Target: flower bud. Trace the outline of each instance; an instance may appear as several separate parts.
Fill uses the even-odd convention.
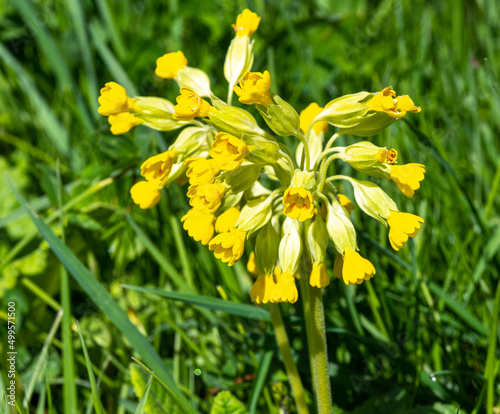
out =
[[[316,186],[315,172],[305,172],[301,170],[296,169],[292,178],[291,185],[293,187],[303,187],[307,190],[312,191]]]
[[[297,136],[301,134],[300,129],[300,120],[299,116],[293,107],[288,103],[275,94],[272,99],[272,103],[264,106],[262,105],[257,105],[257,108],[263,118],[271,129],[277,134],[281,136]]]
[[[227,52],[224,67],[224,75],[229,84],[231,89],[245,73],[251,69],[254,59],[253,49],[254,41],[250,41],[249,36],[235,36],[231,43]]]
[[[381,148],[367,141],[361,142],[346,147],[341,155],[342,159],[350,164],[355,169],[366,174],[387,179],[390,177],[391,167],[387,161],[387,154],[389,151],[385,148]],[[389,150],[394,152],[394,150]]]
[[[233,171],[230,171],[223,174],[224,180],[225,185],[229,187],[228,194],[236,194],[247,190],[251,188],[257,179],[259,178],[262,167],[261,165],[256,165],[252,164],[250,165],[244,165]]]
[[[268,223],[272,216],[272,203],[274,199],[274,195],[270,195],[264,200],[257,199],[248,201],[246,205],[242,208],[241,213],[235,226],[239,230],[248,232],[248,238],[256,231]]]
[[[239,138],[242,138],[244,134],[253,135],[266,136],[266,132],[259,127],[253,116],[243,109],[228,105],[218,99],[213,97],[212,102],[217,110],[210,112],[208,116],[211,124],[220,130],[226,132]]]
[[[320,214],[316,214],[315,218],[309,227],[307,233],[307,246],[309,251],[314,263],[323,263],[326,259],[326,253],[329,242],[329,236],[326,224]]]
[[[279,261],[282,272],[290,272],[292,275],[296,273],[298,268],[299,262],[302,252],[301,227],[300,223],[296,220],[286,217],[283,223],[283,236],[279,245]]]
[[[141,109],[140,111],[135,114],[136,117],[142,120],[144,125],[150,128],[162,131],[171,131],[183,127],[189,123],[185,121],[175,120],[172,115],[175,112],[173,103],[163,98],[151,97],[136,97],[135,100]]]
[[[243,140],[247,145],[251,153],[245,158],[250,162],[257,164],[271,165],[277,162],[277,160],[281,157],[279,145],[275,142],[258,136],[244,136]]]
[[[385,226],[388,226],[386,221],[390,214],[390,210],[397,210],[396,204],[380,187],[373,183],[368,181],[361,181],[354,179],[350,179],[354,189],[354,194],[356,202],[362,210]]]
[[[336,199],[334,199],[331,204],[327,203],[327,215],[326,222],[327,230],[332,241],[333,241],[338,252],[342,254],[348,249],[355,251],[356,249],[356,236],[354,226]]]
[[[255,250],[258,268],[262,272],[266,274],[272,274],[274,270],[278,255],[279,237],[270,220],[258,233],[255,244]]]
[[[202,70],[187,66],[184,68],[179,70],[174,78],[180,88],[187,88],[191,89],[201,96],[206,97],[210,97],[211,95],[210,81],[208,75]]]
[[[212,127],[187,127],[181,131],[177,138],[170,147],[170,149],[182,154],[184,159],[194,155],[205,156],[210,148],[212,142],[214,138],[214,133]]]

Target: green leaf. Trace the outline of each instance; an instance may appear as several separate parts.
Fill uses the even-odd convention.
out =
[[[92,391],[94,406],[94,410],[95,408],[97,414],[102,413],[102,409],[96,382],[92,368],[92,366],[81,330],[77,321],[76,324],[78,332],[81,342],[86,364],[87,369]]]
[[[434,283],[430,283],[428,286],[430,291],[439,296],[440,299],[464,322],[471,328],[481,335],[486,336],[487,332],[483,324],[474,316],[459,302],[454,298]]]
[[[122,285],[123,288],[135,290],[141,292],[148,293],[187,303],[204,307],[215,310],[219,310],[229,314],[270,322],[270,316],[267,310],[250,305],[233,302],[220,299],[197,295],[187,294],[158,289],[146,288],[130,285]]]
[[[240,401],[228,391],[223,391],[218,393],[214,400],[214,402],[211,410],[211,414],[246,414],[247,412],[242,402]]]
[[[147,383],[145,391],[141,398],[139,403],[135,412],[135,414],[144,414],[147,401],[151,387],[152,382],[153,378],[153,375],[151,375]]]
[[[130,321],[124,310],[119,307],[110,294],[95,278],[92,274],[62,242],[53,232],[49,226],[31,209],[24,198],[14,186],[7,175],[8,183],[20,203],[24,208],[42,236],[72,276],[103,313],[125,337],[136,351],[168,386],[172,391],[178,404],[187,413],[198,413],[180,391],[173,380],[171,375],[165,366],[162,360],[150,343]]]

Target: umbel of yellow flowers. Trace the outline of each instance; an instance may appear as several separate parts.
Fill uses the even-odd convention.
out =
[[[421,163],[401,163],[397,150],[378,146],[367,140],[341,147],[333,145],[340,135],[371,137],[406,115],[421,111],[406,94],[398,96],[391,86],[376,92],[360,92],[335,98],[323,107],[313,102],[299,113],[283,99],[270,91],[271,77],[268,71],[252,72],[254,41],[249,39],[259,27],[260,17],[246,8],[234,23],[235,36],[229,48],[223,69],[228,83],[228,98],[225,102],[212,94],[208,77],[202,70],[190,67],[182,51],[168,53],[158,58],[155,73],[159,78],[175,80],[181,89],[175,104],[163,98],[128,96],[124,88],[114,82],[108,82],[101,91],[99,113],[109,117],[112,134],[123,134],[139,124],[162,131],[183,128],[168,150],[146,160],[139,169],[144,180],[136,183],[130,191],[133,201],[144,209],[152,208],[161,200],[162,189],[174,182],[189,182],[187,193],[191,209],[180,219],[189,236],[207,246],[217,258],[231,267],[247,253],[249,257],[247,269],[256,278],[249,296],[257,303],[280,302],[294,303],[298,297],[296,282],[304,256],[313,264],[309,274],[305,275],[312,287],[323,288],[331,283],[329,273],[349,284],[359,284],[375,276],[376,270],[372,263],[360,254],[350,216],[356,206],[388,229],[388,244],[398,252],[420,230],[424,220],[416,215],[399,211],[395,202],[375,183],[332,173],[333,161],[344,162],[365,175],[393,182],[404,195],[412,198],[424,178],[425,168]],[[274,135],[263,130],[252,115],[244,109],[230,105],[234,92],[242,105],[254,105]],[[345,180],[353,187],[354,203],[339,190],[334,183]],[[295,159],[282,140],[284,136],[295,137],[299,142]],[[338,253],[330,258],[326,252],[331,241]],[[328,129],[337,128],[328,138]]]

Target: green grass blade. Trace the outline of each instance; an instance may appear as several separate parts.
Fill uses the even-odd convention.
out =
[[[38,24],[39,20],[39,13],[33,6],[30,0],[19,0],[14,3],[18,9],[24,21],[34,35],[47,60],[51,63],[51,67],[53,68],[61,86],[70,88],[78,106],[78,114],[83,124],[87,131],[92,132],[94,128],[93,123],[88,113],[88,110],[84,103],[80,93],[72,79],[70,70],[59,49],[56,43],[44,25]]]
[[[150,343],[130,321],[124,310],[120,308],[106,289],[96,280],[94,276],[57,237],[50,228],[29,206],[24,198],[14,186],[7,175],[7,180],[18,201],[26,210],[28,214],[42,236],[47,242],[56,255],[77,282],[103,313],[127,339],[137,353],[141,355],[148,364],[169,387],[176,394],[178,399],[190,410],[186,412],[197,412],[191,405],[175,384],[170,373],[165,366],[162,360]]]
[[[60,123],[50,106],[42,96],[38,90],[33,80],[20,64],[2,43],[0,43],[0,60],[16,74],[17,81],[25,94],[34,110],[33,114],[38,123],[45,132],[56,148],[62,155],[67,154],[69,147],[69,133],[65,127]]]
[[[69,0],[66,3],[69,10],[76,33],[79,47],[83,60],[85,70],[85,74],[84,78],[87,86],[87,95],[89,106],[95,119],[98,115],[97,110],[98,107],[97,94],[98,89],[95,70],[92,58],[92,54],[85,26],[85,18],[82,4],[80,0]]]
[[[82,346],[82,348],[84,355],[89,378],[91,386],[94,404],[94,408],[97,414],[102,414],[102,409],[100,400],[92,367],[91,363],[86,346],[78,321],[77,320],[76,324],[78,332]]]
[[[494,303],[491,324],[490,322],[491,329],[489,337],[485,374],[485,378],[488,384],[487,387],[487,413],[493,413],[494,398],[495,378],[497,373],[494,365],[497,363],[496,355],[497,351],[497,336],[498,322],[500,310],[500,282],[498,280]]]
[[[483,324],[474,316],[459,302],[454,298],[435,284],[431,282],[428,286],[429,290],[435,294],[464,322],[478,333],[481,335],[486,336],[487,332]]]
[[[61,309],[57,314],[53,324],[47,336],[43,347],[39,355],[39,357],[35,366],[33,374],[29,383],[26,389],[24,398],[23,403],[23,407],[27,410],[29,409],[29,405],[34,389],[39,377],[44,363],[48,353],[49,348],[60,323],[63,315],[63,311]]]
[[[71,313],[71,299],[69,277],[64,266],[60,264],[61,272],[60,286],[61,296],[61,302],[63,310],[62,330],[63,352],[63,375],[64,379],[63,388],[64,406],[65,412],[78,412],[77,405],[77,394],[75,380],[75,371],[73,345],[71,329],[72,316]],[[60,215],[61,234],[63,242],[65,241],[64,220],[64,211],[62,199],[62,184],[59,166],[59,160],[57,163],[57,191],[58,207]]]
[[[168,386],[150,369],[142,362],[136,358],[132,357],[133,360],[137,363],[144,369],[153,377],[157,380],[160,384],[177,403],[186,413],[194,412],[196,411],[190,411],[190,408],[185,406],[184,402],[179,400],[178,395]]]
[[[238,303],[210,297],[175,292],[158,289],[145,288],[131,285],[122,285],[123,288],[134,290],[139,292],[148,293],[191,304],[215,310],[218,310],[229,314],[270,322],[270,316],[267,310],[251,305]]]
[[[104,63],[113,77],[113,80],[125,88],[129,96],[136,96],[138,92],[134,84],[123,67],[114,55],[109,49],[105,42],[106,37],[104,34],[102,26],[95,20],[90,23],[90,31],[93,41],[97,48],[97,50]]]
[[[274,353],[273,349],[263,352],[259,365],[256,379],[252,390],[248,407],[249,414],[254,414],[256,409],[258,400],[263,389],[266,378],[268,374]]]
[[[139,402],[139,403],[135,412],[135,414],[144,414],[145,412],[146,405],[150,390],[153,378],[155,378],[151,375],[147,383],[145,391]]]
[[[131,217],[129,214],[125,214],[127,220],[136,233],[138,238],[153,257],[159,265],[172,280],[179,289],[187,291],[189,290],[189,286],[184,280],[184,279],[169,262],[166,258],[156,246],[143,231]]]

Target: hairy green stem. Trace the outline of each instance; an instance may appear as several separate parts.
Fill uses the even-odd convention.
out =
[[[324,312],[321,289],[310,286],[308,278],[311,271],[311,265],[310,258],[306,257],[304,261],[304,271],[300,280],[302,300],[304,308],[304,314],[312,376],[317,409],[317,414],[331,414],[332,410],[332,400],[328,370],[328,361]]]
[[[279,304],[270,304],[270,311],[271,319],[274,329],[279,349],[282,356],[285,367],[290,383],[296,404],[297,412],[300,414],[307,414],[309,413],[305,398],[303,387],[298,371],[297,367],[293,359],[288,338],[280,311]]]

